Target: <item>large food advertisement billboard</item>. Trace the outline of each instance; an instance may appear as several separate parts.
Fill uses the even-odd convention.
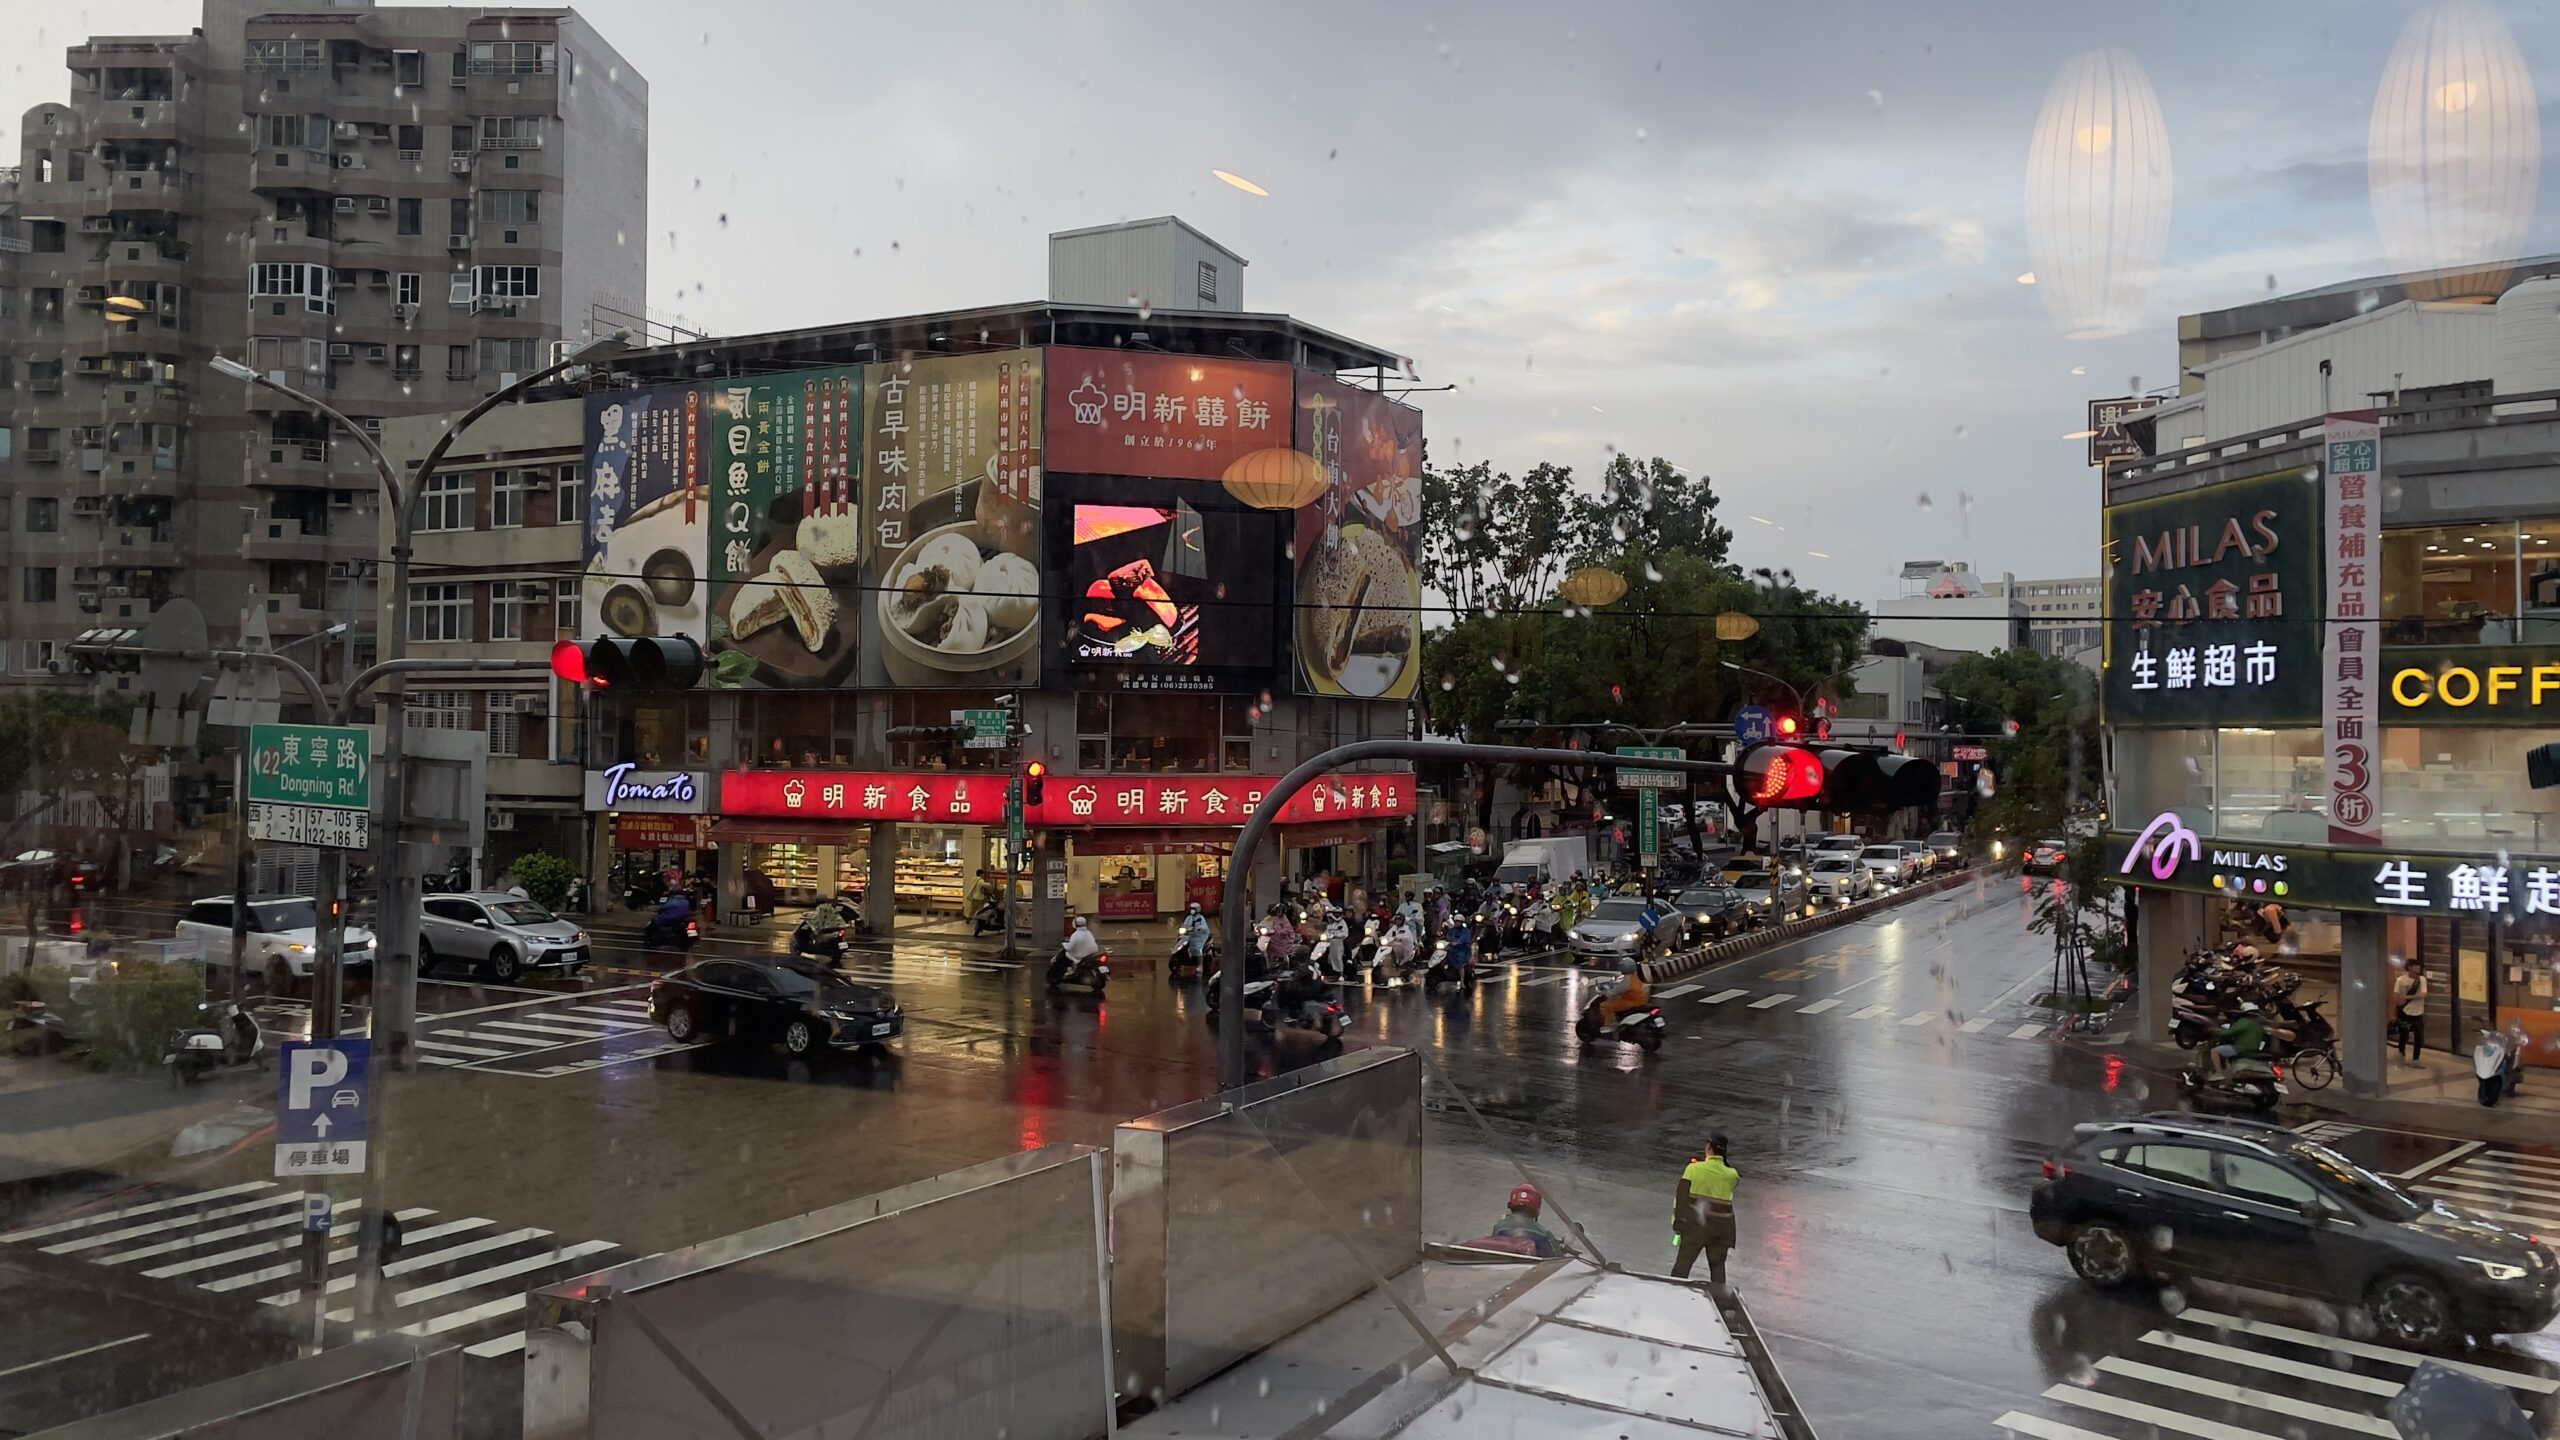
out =
[[[1417,565],[1421,504],[1422,418],[1419,411],[1372,392],[1306,372],[1297,377],[1294,436],[1299,449],[1319,461],[1326,485],[1315,501],[1299,510],[1295,534],[1295,649],[1303,689],[1321,695],[1409,700],[1416,692],[1421,650],[1420,590]]]
[[[1053,347],[1047,351],[1048,467],[1050,472],[1217,481],[1235,460],[1256,450],[1287,446],[1292,389],[1292,369],[1281,364],[1165,354]]]
[[[711,510],[707,572],[710,578],[709,681],[714,687],[831,688],[850,685],[858,651],[866,536],[862,520],[863,374],[859,368],[835,368],[720,383],[708,389]]]
[[[590,485],[582,542],[581,641],[588,642],[608,636],[684,636],[704,640],[708,588],[703,570],[711,502],[705,488],[706,394],[702,386],[680,385],[591,394],[586,400],[584,446]]]
[[[862,683],[868,686],[975,688],[1036,684],[1040,675],[1042,459],[1042,352],[1007,350],[979,354],[916,358],[866,367],[863,465],[865,576],[860,643]]]
[[[1287,517],[1229,507],[1196,508],[1182,498],[1152,503],[1108,503],[1080,498],[1069,502],[1064,581],[1065,651],[1072,683],[1123,689],[1192,690],[1265,687],[1275,658],[1272,605],[1281,560],[1277,527]]]

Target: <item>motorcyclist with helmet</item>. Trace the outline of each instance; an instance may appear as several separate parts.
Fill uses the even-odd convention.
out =
[[[2213,1067],[2216,1074],[2226,1074],[2236,1064],[2256,1061],[2264,1051],[2266,1028],[2256,1002],[2244,1000],[2231,1020],[2219,1029],[2216,1037],[2218,1041],[2212,1052]]]
[[[1541,1220],[1543,1196],[1536,1186],[1524,1183],[1513,1188],[1508,1198],[1506,1213],[1490,1232],[1493,1237],[1527,1242],[1538,1258],[1550,1258],[1558,1253],[1559,1243],[1555,1235],[1544,1226]]]
[[[1185,914],[1178,927],[1178,935],[1188,964],[1197,965],[1203,962],[1210,939],[1210,928],[1201,905],[1195,901],[1188,905]]]
[[[1595,1014],[1602,1034],[1607,1034],[1621,1015],[1643,1008],[1649,1003],[1649,988],[1644,976],[1641,960],[1634,956],[1622,956],[1616,963],[1616,969],[1623,978],[1618,987],[1597,1001]]]

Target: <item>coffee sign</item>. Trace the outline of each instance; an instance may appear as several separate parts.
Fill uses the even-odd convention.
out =
[[[2405,726],[2552,726],[2560,715],[2560,646],[2460,646],[2386,649],[2382,653],[2380,694],[2384,724]]]
[[[2112,725],[2161,727],[2312,724],[2321,714],[2317,675],[2321,605],[2319,492],[2299,468],[2109,508],[2106,513],[2107,603],[2106,719]]]

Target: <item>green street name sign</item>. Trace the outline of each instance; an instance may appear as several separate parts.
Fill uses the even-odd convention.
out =
[[[370,732],[360,727],[260,724],[251,726],[247,771],[250,802],[364,810],[371,809]]]

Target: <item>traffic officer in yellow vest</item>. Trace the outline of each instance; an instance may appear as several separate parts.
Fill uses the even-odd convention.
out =
[[[1733,1200],[1739,1176],[1728,1160],[1729,1142],[1725,1133],[1711,1133],[1706,1156],[1689,1163],[1682,1172],[1675,1198],[1674,1225],[1676,1256],[1672,1276],[1686,1279],[1702,1249],[1707,1254],[1711,1282],[1720,1286],[1726,1282],[1725,1261],[1737,1238]]]

